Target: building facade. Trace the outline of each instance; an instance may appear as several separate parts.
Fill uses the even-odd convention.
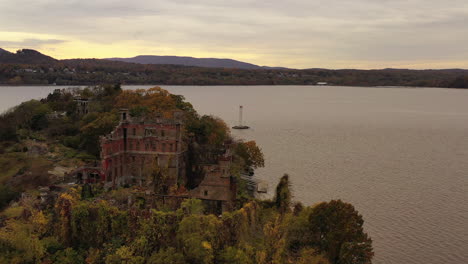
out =
[[[231,174],[230,168],[231,170],[232,157],[230,154],[229,148],[218,160],[218,164],[207,164],[203,166],[204,178],[197,187],[189,191],[189,196],[207,201],[212,201],[216,213],[217,213],[231,209],[236,198],[237,187],[236,180]]]
[[[187,150],[187,146],[184,136],[184,130],[181,112],[174,112],[172,118],[164,118],[160,115],[156,114],[151,116],[139,117],[131,117],[127,109],[122,109],[120,113],[120,123],[111,133],[106,136],[101,138],[101,154],[102,166],[106,185],[113,186],[128,184],[138,184],[145,186],[152,184],[152,175],[156,170],[165,175],[166,180],[165,184],[169,186],[175,185],[181,179],[185,176],[185,153]]]
[[[169,191],[172,186],[176,187],[184,184],[188,181],[187,174],[188,140],[185,134],[185,129],[183,119],[183,112],[175,111],[169,117],[158,114],[135,117],[131,116],[128,110],[122,109],[120,113],[120,122],[111,133],[100,138],[101,152],[101,165],[99,174],[94,171],[80,169],[75,172],[78,183],[92,183],[100,180],[108,188],[126,185],[139,185],[151,190],[150,186],[164,186],[162,190],[153,188],[154,192],[149,192],[156,197],[162,197],[167,200],[176,199],[197,198],[203,200],[208,206],[212,213],[218,214],[223,211],[230,210],[233,206],[236,198],[237,184],[230,171],[232,162],[231,143],[225,145],[224,151],[215,155],[214,159],[206,159],[209,163],[203,165],[202,179],[196,187],[182,194],[173,194]]]
[[[81,116],[89,113],[89,99],[86,98],[76,97],[75,96],[74,101],[75,101],[77,106],[76,111],[77,114]]]

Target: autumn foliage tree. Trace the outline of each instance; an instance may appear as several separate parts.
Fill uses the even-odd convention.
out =
[[[260,167],[264,167],[264,156],[261,150],[258,146],[255,141],[249,141],[245,142],[239,142],[236,146],[236,147],[235,151],[238,156],[242,158],[245,163],[247,167],[255,169]]]
[[[203,144],[207,144],[215,146],[219,146],[223,144],[226,140],[230,139],[229,128],[225,122],[221,119],[217,117],[205,115],[200,117],[194,117],[188,120],[186,128],[189,133],[193,134],[197,142]]]
[[[167,91],[159,87],[155,87],[147,89],[127,90],[122,91],[115,99],[115,108],[127,108],[131,110],[136,108],[145,109],[149,112],[164,112],[177,109],[177,102],[171,94]]]
[[[370,263],[373,256],[372,241],[363,230],[363,217],[355,209],[351,204],[343,202],[340,200],[331,200],[333,201],[321,203],[315,206],[309,217],[309,221],[310,231],[312,235],[312,244],[316,246],[320,252],[325,252],[331,263],[338,264],[366,264]]]
[[[39,210],[34,199],[27,199],[21,203],[0,213],[3,225],[0,229],[0,263],[103,263],[124,263],[141,264],[145,263],[206,264],[247,264],[251,263],[268,264],[296,263],[303,264],[369,264],[372,258],[372,242],[362,228],[362,218],[352,206],[339,200],[304,208],[296,214],[276,207],[269,203],[252,200],[239,209],[231,212],[224,212],[221,216],[207,215],[203,213],[203,204],[201,200],[191,199],[184,201],[179,209],[167,211],[134,207],[128,208],[125,201],[114,200],[115,205],[111,205],[101,197],[94,197],[93,200],[79,198],[79,186],[61,194],[56,200],[54,209]],[[288,195],[278,195],[283,206],[287,206]],[[283,176],[278,189],[285,190],[288,185]],[[122,189],[123,195],[131,194]]]
[[[286,174],[282,176],[282,177],[276,188],[275,197],[275,201],[274,201],[276,206],[279,210],[281,212],[286,212],[290,211],[290,207],[292,198],[292,196],[290,188],[289,175]]]
[[[81,137],[80,148],[87,150],[91,154],[98,157],[100,152],[99,137],[110,133],[118,123],[117,113],[113,112],[107,112],[105,113],[90,113],[83,119],[82,124],[80,129],[81,133]]]

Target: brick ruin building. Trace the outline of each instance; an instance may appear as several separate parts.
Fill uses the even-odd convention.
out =
[[[120,122],[111,133],[101,138],[101,169],[99,174],[93,169],[85,167],[78,169],[74,172],[80,183],[94,183],[99,176],[105,187],[111,188],[126,185],[137,185],[148,188],[154,184],[151,180],[155,170],[164,175],[166,191],[177,184],[184,184],[188,179],[188,166],[187,161],[189,140],[185,134],[185,129],[182,111],[174,111],[170,119],[159,114],[136,117],[131,116],[127,109],[121,109],[120,114]],[[228,147],[224,152],[206,164],[202,164],[203,176],[199,184],[182,196],[189,198],[194,197],[215,205],[218,211],[224,211],[230,208],[235,199],[236,187],[236,182],[230,172],[232,156]]]
[[[138,184],[144,186],[155,168],[164,172],[168,178],[168,185],[173,185],[185,175],[185,160],[184,155],[187,150],[187,144],[183,134],[183,123],[181,119],[183,113],[179,112],[173,112],[173,118],[164,118],[160,115],[147,116],[141,117],[131,117],[128,111],[124,109],[120,113],[120,124],[109,134],[101,138],[101,157],[106,183],[113,186],[128,184]]]
[[[203,179],[197,187],[189,191],[190,196],[204,200],[218,201],[215,207],[222,208],[222,211],[227,210],[236,197],[237,187],[234,177],[231,176],[230,169],[232,158],[229,149],[218,159],[218,164],[207,164],[203,165],[204,177]]]
[[[86,98],[76,97],[75,96],[74,100],[76,103],[77,108],[76,109],[76,113],[81,116],[89,113],[89,99]],[[54,92],[55,94],[55,91]]]

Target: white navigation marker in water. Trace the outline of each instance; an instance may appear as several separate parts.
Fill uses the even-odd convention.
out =
[[[231,127],[234,129],[249,129],[249,126],[246,126],[242,124],[243,112],[243,106],[241,106],[243,105],[239,106],[239,124],[236,126]]]

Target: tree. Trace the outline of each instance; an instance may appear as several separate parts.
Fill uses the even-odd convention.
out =
[[[39,130],[43,129],[47,127],[48,123],[46,116],[51,110],[48,104],[45,104],[37,100],[29,100],[31,101],[24,102],[17,106],[11,109],[7,113],[3,115],[2,119],[7,118],[12,122],[11,126],[17,129],[21,128],[26,129]]]
[[[54,255],[54,263],[73,264],[79,264],[84,263],[84,260],[82,256],[72,248],[67,248],[67,249],[59,251]]]
[[[170,247],[169,248],[163,249],[160,250],[152,255],[149,259],[147,263],[150,264],[185,264],[184,256],[174,248]]]
[[[41,104],[37,106],[34,110],[34,114],[31,119],[31,129],[36,130],[41,130],[47,127],[48,126],[48,122],[47,115],[51,111],[50,107],[46,104]]]
[[[146,219],[140,219],[137,224],[138,228],[136,238],[132,244],[133,249],[141,256],[148,257],[153,253],[158,251],[162,248],[169,247],[175,247],[177,242],[175,238],[180,219],[177,213],[173,212],[166,212],[151,210],[151,216]]]
[[[186,127],[188,132],[194,134],[197,142],[203,144],[208,144],[218,146],[222,145],[224,142],[230,138],[229,131],[230,131],[226,123],[221,119],[217,117],[205,115],[200,118],[193,118],[189,120]]]
[[[62,193],[58,198],[55,204],[56,213],[58,217],[56,232],[59,237],[60,241],[65,245],[69,245],[71,242],[72,226],[71,228],[72,208],[75,203],[77,199],[72,195],[68,193]]]
[[[0,184],[0,210],[1,210],[11,201],[17,197],[18,197],[19,193],[16,192],[6,185]]]
[[[285,212],[290,211],[290,208],[292,196],[291,192],[290,187],[289,177],[288,174],[284,174],[280,180],[280,181],[276,188],[275,199],[275,203],[276,207],[281,211],[279,212]]]
[[[154,158],[149,162],[142,161],[138,164],[134,162],[132,165],[132,170],[137,176],[140,172],[146,175],[146,181],[149,187],[151,184],[155,194],[168,194],[171,189],[172,188],[176,187],[176,182],[173,182],[174,178],[177,176],[170,172],[169,167],[172,161],[173,157],[168,157],[167,161],[159,166],[158,162],[158,158]]]
[[[185,101],[185,97],[182,95],[177,95],[171,94],[172,99],[174,100],[177,108],[189,114],[196,114],[196,112],[193,107],[194,106],[190,103]]]
[[[312,233],[312,243],[322,252],[326,253],[331,263],[338,264],[366,264],[371,262],[373,256],[372,241],[363,230],[363,221],[362,217],[351,204],[343,202],[340,200],[332,200],[332,201],[318,204],[313,210],[309,217],[310,230]]]
[[[188,263],[206,264],[213,263],[214,257],[214,250],[218,249],[220,243],[218,235],[219,230],[222,225],[221,221],[217,219],[214,215],[193,215],[186,216],[180,223],[177,233],[177,237],[183,247],[183,251]]]
[[[10,260],[2,263],[39,263],[40,259],[45,255],[45,249],[38,238],[38,234],[34,232],[34,228],[32,224],[22,222],[13,220],[8,220],[0,230],[0,256],[6,255]],[[17,261],[12,261],[11,259],[17,259]],[[2,260],[1,256],[0,260]]]
[[[92,187],[89,183],[85,183],[82,187],[81,194],[81,199],[83,199],[83,200],[92,198],[94,196],[93,193]]]
[[[284,218],[277,216],[274,220],[269,222],[265,225],[263,230],[264,236],[265,250],[267,263],[280,264],[284,263],[286,239],[285,238],[286,232],[282,222]]]
[[[297,264],[330,264],[330,263],[327,258],[327,257],[322,254],[317,254],[317,253],[314,249],[308,248],[306,248],[301,251],[301,254],[298,260]]]
[[[261,150],[257,145],[255,141],[250,141],[246,142],[239,142],[236,147],[235,151],[237,155],[243,159],[247,167],[255,169],[260,167],[264,167],[264,156]]]
[[[234,247],[227,247],[221,252],[220,257],[220,263],[225,264],[253,264],[254,262],[252,258],[248,256],[249,255],[244,252],[244,250]]]
[[[297,215],[293,215],[290,222],[287,227],[288,231],[287,232],[287,246],[289,251],[294,254],[300,254],[303,249],[306,249],[313,245],[311,227],[309,223],[309,217],[313,209],[312,207],[306,207],[300,211]]]
[[[115,98],[115,104],[116,108],[126,108],[130,109],[138,107],[146,107],[149,112],[165,112],[177,109],[177,103],[169,92],[159,87],[155,87],[147,89],[128,90],[124,90]]]
[[[125,238],[126,232],[128,230],[127,219],[127,212],[111,206],[105,201],[101,201],[94,203],[86,201],[81,201],[73,207],[71,218],[71,235],[74,244],[84,247],[94,247],[98,248],[107,241],[108,241],[115,237]]]
[[[202,201],[198,199],[192,198],[190,199],[184,200],[181,204],[181,209],[184,213],[189,215],[192,214],[196,214],[200,215],[203,214],[204,208]]]
[[[139,256],[134,256],[133,252],[130,248],[126,246],[121,246],[123,247],[118,248],[114,254],[107,255],[105,262],[107,264],[142,264],[145,262],[143,257]]]
[[[107,134],[111,132],[115,127],[118,123],[118,119],[116,113],[110,112],[106,112],[98,115],[91,113],[84,117],[83,122],[81,129],[81,140],[80,147],[85,150],[89,153],[97,157],[99,157],[100,150],[99,137]],[[88,120],[89,117],[94,117],[95,119]],[[85,122],[89,121],[89,123]]]
[[[12,113],[8,113],[6,114],[0,115],[0,141],[16,141],[18,140],[17,133],[16,120],[13,114]]]

